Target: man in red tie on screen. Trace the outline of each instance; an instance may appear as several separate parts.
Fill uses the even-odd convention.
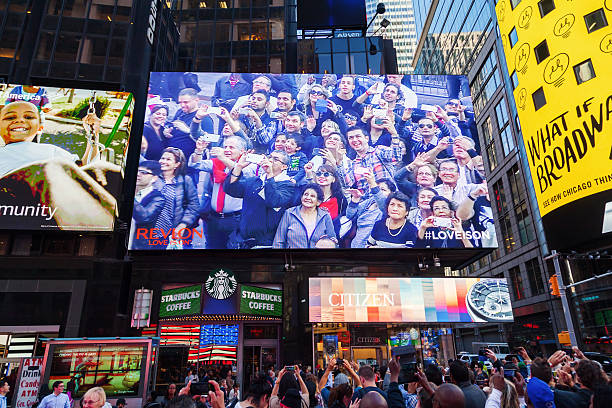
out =
[[[225,139],[223,148],[214,146],[211,150],[211,160],[202,160],[202,150],[196,145],[196,149],[189,159],[189,167],[202,171],[212,173],[211,211],[206,224],[206,249],[227,249],[236,248],[237,244],[236,233],[240,223],[243,199],[227,195],[223,188],[223,184],[242,154],[246,154],[246,143],[243,138],[232,136]],[[249,166],[242,171],[250,176],[255,176],[255,166]]]

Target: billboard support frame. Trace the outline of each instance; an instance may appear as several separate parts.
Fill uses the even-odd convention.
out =
[[[559,257],[561,256],[556,250],[552,250],[550,256],[553,260],[554,267],[556,276],[557,276],[560,295],[563,308],[564,315],[570,339],[571,346],[578,346],[577,340],[574,327],[570,309],[569,304],[566,293],[566,287],[564,283],[559,262]],[[566,258],[566,265],[569,271],[570,267],[569,262]]]

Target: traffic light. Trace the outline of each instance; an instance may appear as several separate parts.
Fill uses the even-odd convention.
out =
[[[552,276],[551,276],[549,280],[551,295],[556,296],[560,296],[559,286],[558,283],[558,279],[556,275],[556,274]]]

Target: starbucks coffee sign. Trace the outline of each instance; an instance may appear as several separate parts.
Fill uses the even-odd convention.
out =
[[[274,316],[278,317],[282,316],[282,291],[278,290],[241,285],[240,308],[240,313],[255,315]]]
[[[159,315],[160,318],[189,315],[195,314],[199,314],[201,310],[201,285],[195,285],[191,286],[161,291],[162,292]]]
[[[205,283],[205,287],[207,292],[212,298],[220,300],[227,299],[233,295],[238,285],[234,275],[230,270],[224,269],[218,269],[211,272]]]

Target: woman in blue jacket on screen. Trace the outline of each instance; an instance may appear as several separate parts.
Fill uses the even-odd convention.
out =
[[[273,248],[311,248],[336,246],[337,240],[332,219],[327,209],[319,208],[324,199],[324,195],[322,189],[316,184],[307,184],[302,191],[300,205],[287,209],[281,220],[276,232],[273,244]]]

